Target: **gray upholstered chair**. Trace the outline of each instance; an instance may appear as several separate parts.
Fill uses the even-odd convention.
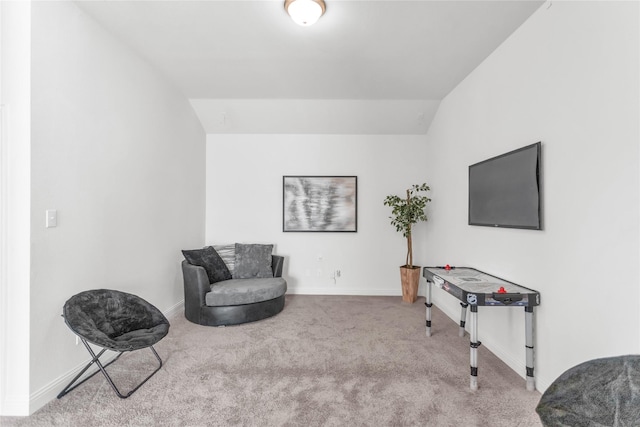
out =
[[[235,279],[216,282],[213,287],[204,267],[193,265],[186,261],[182,261],[182,268],[184,281],[185,317],[191,322],[208,326],[222,326],[235,325],[264,319],[275,315],[283,310],[285,302],[286,282],[282,277],[284,257],[273,254],[271,266],[273,278],[241,279]]]
[[[162,367],[162,361],[153,346],[167,335],[170,325],[165,316],[154,306],[138,296],[114,290],[99,289],[86,291],[73,296],[64,304],[63,315],[66,324],[80,339],[92,357],[90,361],[82,370],[58,395],[58,399],[65,395],[99,372],[103,374],[115,393],[122,399],[130,396]],[[140,383],[126,394],[122,394],[106,371],[106,367],[117,360],[125,353],[149,347],[159,363],[158,367]],[[105,365],[99,359],[108,349],[119,353],[117,357]],[[75,382],[95,363],[99,369],[79,382]],[[96,355],[89,344],[93,344],[103,349]]]
[[[628,355],[590,360],[569,369],[557,378],[543,394],[536,410],[544,426],[584,426],[595,427],[606,426],[611,427],[640,426],[640,355]]]

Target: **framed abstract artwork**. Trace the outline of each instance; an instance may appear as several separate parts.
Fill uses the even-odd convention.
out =
[[[357,232],[357,176],[283,176],[283,232]]]

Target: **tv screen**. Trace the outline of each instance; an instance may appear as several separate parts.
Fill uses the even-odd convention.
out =
[[[531,229],[541,230],[540,190],[541,142],[538,142],[469,166],[469,200],[468,221],[469,225]]]

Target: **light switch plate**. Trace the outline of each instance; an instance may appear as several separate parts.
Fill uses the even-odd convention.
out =
[[[57,225],[57,210],[46,210],[46,228],[56,227]]]

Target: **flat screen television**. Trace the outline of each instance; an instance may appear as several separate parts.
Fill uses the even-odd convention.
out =
[[[541,143],[538,142],[483,161],[469,166],[469,180],[468,221],[469,225],[528,229],[541,230],[541,200],[540,183],[541,161]]]

